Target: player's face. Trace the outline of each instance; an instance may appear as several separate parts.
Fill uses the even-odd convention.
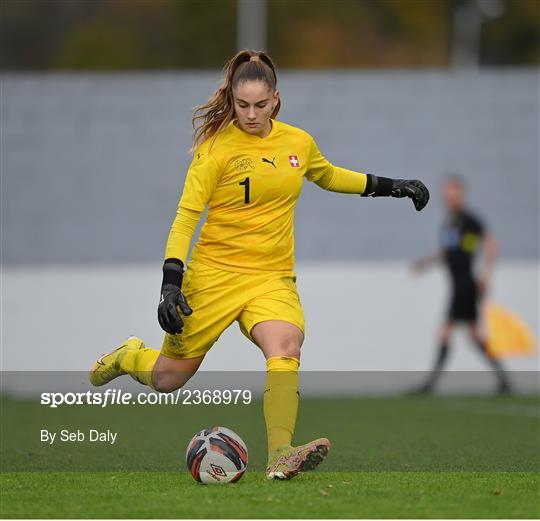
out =
[[[263,81],[246,81],[239,84],[233,91],[234,107],[235,113],[239,127],[247,133],[264,137],[270,132],[271,128],[270,117],[279,99],[279,92],[272,89]]]
[[[442,190],[442,196],[445,206],[449,209],[453,211],[457,211],[463,208],[464,200],[464,191],[463,186],[459,183],[453,181],[449,181],[444,184]]]

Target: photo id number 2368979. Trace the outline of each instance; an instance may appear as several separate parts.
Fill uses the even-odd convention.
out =
[[[213,390],[208,389],[204,390],[196,389],[192,390],[186,389],[179,390],[182,405],[211,405],[209,404],[218,405],[222,404],[227,405],[232,404],[236,405],[240,404],[247,405],[251,403],[252,399],[252,395],[251,391],[246,389],[242,390],[241,389],[229,390],[228,389],[222,390],[217,389]]]

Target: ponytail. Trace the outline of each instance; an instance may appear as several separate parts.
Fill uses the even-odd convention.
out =
[[[226,63],[224,70],[225,77],[223,82],[205,104],[195,107],[192,123],[194,129],[192,152],[203,142],[209,138],[214,137],[226,127],[234,118],[233,88],[245,81],[264,81],[270,89],[275,90],[277,83],[276,69],[270,57],[265,53],[246,49],[238,53]],[[279,99],[277,104],[270,118],[274,119],[279,111],[281,103]]]

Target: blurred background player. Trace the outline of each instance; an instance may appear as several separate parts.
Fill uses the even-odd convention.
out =
[[[460,176],[452,174],[446,177],[443,183],[441,195],[447,214],[442,228],[439,251],[433,255],[416,261],[413,267],[417,272],[442,261],[448,269],[451,285],[451,292],[446,321],[440,331],[440,343],[434,365],[428,378],[418,390],[421,394],[432,392],[448,358],[450,337],[455,325],[461,323],[465,323],[471,341],[492,368],[497,378],[499,393],[508,393],[510,389],[508,380],[500,362],[489,353],[479,324],[478,313],[479,304],[489,288],[492,274],[497,255],[497,244],[480,219],[466,208],[465,183]],[[483,265],[479,275],[475,274],[474,266],[476,255],[483,251]]]

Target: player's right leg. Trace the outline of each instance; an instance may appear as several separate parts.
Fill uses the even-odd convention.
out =
[[[420,394],[427,394],[432,392],[439,378],[448,358],[449,350],[449,342],[454,325],[454,323],[450,320],[445,323],[441,329],[439,337],[439,345],[433,367],[426,380],[422,386],[416,392]]]
[[[101,355],[92,366],[89,377],[91,384],[95,386],[101,386],[126,373],[125,367],[121,367],[121,362],[128,353],[136,356],[140,354],[144,356],[146,347],[141,339],[134,336],[131,336],[118,347],[114,351]],[[150,357],[154,364],[159,352],[155,350],[155,355],[150,352]]]
[[[180,388],[195,374],[205,355],[222,333],[235,319],[243,304],[243,295],[238,295],[237,285],[240,274],[220,270],[195,262],[191,262],[186,273],[184,288],[185,297],[194,311],[192,315],[185,317],[183,331],[179,334],[165,334],[161,351],[146,347],[141,339],[132,336],[113,352],[100,357],[91,370],[90,380],[93,385],[104,385],[119,376],[127,374],[141,383],[161,392],[170,392]]]
[[[177,359],[169,358],[161,354],[158,358],[153,368],[152,375],[152,386],[156,391],[166,393],[174,391],[183,387],[192,376],[196,373],[204,358],[204,355],[193,358],[183,359]]]
[[[160,392],[170,392],[180,388],[194,375],[205,356],[200,356],[184,359],[175,359],[162,355],[158,350],[147,348],[141,339],[132,336],[115,350],[98,358],[90,371],[90,382],[96,386],[101,386],[122,375],[128,374],[134,379]]]

